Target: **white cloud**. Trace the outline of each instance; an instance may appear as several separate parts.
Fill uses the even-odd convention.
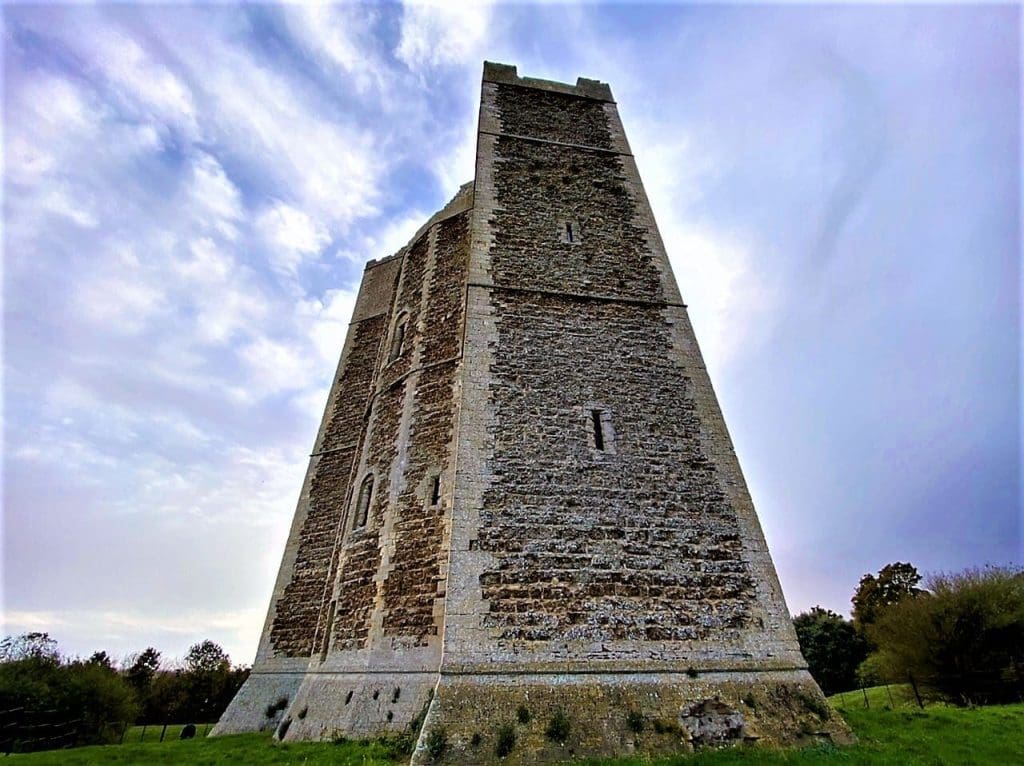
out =
[[[326,292],[323,299],[312,299],[300,302],[297,311],[301,326],[308,329],[308,335],[317,351],[323,364],[336,363],[341,351],[351,318],[357,296],[355,291],[346,289],[334,289]],[[324,376],[328,378],[333,371],[324,367]]]
[[[146,328],[151,320],[166,309],[165,293],[159,286],[124,275],[116,274],[101,274],[82,281],[76,295],[75,305],[79,316],[103,328],[104,332],[115,334],[136,334]]]
[[[73,194],[66,183],[56,183],[41,190],[40,201],[41,207],[50,212],[68,219],[81,227],[88,228],[94,228],[100,224],[90,206],[89,196],[79,194],[77,203]]]
[[[229,178],[216,158],[201,151],[192,162],[192,186],[191,191],[192,201],[197,207],[197,217],[203,222],[208,222],[223,236],[229,239],[237,237],[237,224],[243,215],[243,209],[240,191]]]
[[[253,389],[264,395],[270,395],[285,391],[304,390],[315,373],[309,359],[302,354],[295,344],[275,340],[261,335],[248,343],[240,349],[239,356],[248,366],[248,378]]]
[[[186,84],[166,67],[152,59],[135,40],[110,27],[98,26],[91,29],[92,34],[83,36],[82,41],[88,48],[88,55],[104,74],[123,100],[122,107],[134,112],[141,119],[152,119],[168,126],[174,126],[192,137],[198,133],[198,127],[192,93]]]
[[[739,232],[725,231],[704,220],[697,211],[702,200],[701,190],[714,180],[719,167],[709,147],[695,145],[688,135],[666,130],[658,118],[642,117],[630,124],[642,176],[683,300],[689,305],[705,359],[717,373],[728,365],[746,345],[756,341],[769,325],[768,318],[775,299],[771,286],[759,282],[757,273],[752,268],[755,244],[740,237]],[[760,258],[768,257],[766,253],[758,252]]]
[[[443,2],[407,2],[403,6],[400,40],[395,52],[397,57],[413,70],[422,67],[460,64],[468,59],[476,59],[480,47],[486,37],[491,14],[491,6],[485,3]]]
[[[189,646],[208,636],[215,636],[215,640],[230,643],[233,650],[232,661],[239,664],[248,662],[255,651],[258,636],[252,633],[251,626],[263,618],[263,612],[257,609],[242,609],[234,610],[194,608],[154,614],[143,610],[83,609],[49,610],[12,610],[5,612],[3,623],[5,634],[17,634],[31,631],[48,632],[58,643],[58,649],[71,654],[85,656],[93,649],[103,648],[116,659],[123,660],[143,648],[138,637],[147,636],[151,645],[156,645],[162,651],[161,666],[169,670],[177,667]],[[68,651],[64,638],[71,632],[78,639]],[[197,626],[206,634],[197,634]],[[92,644],[80,644],[83,638]]]
[[[375,203],[379,193],[378,181],[388,165],[388,159],[379,152],[372,132],[339,114],[325,115],[324,104],[315,102],[290,80],[265,68],[246,52],[211,42],[217,49],[213,65],[196,68],[196,76],[203,80],[212,128],[237,152],[270,176],[269,182],[288,203],[307,215],[341,228],[376,211]]]
[[[257,226],[268,245],[272,265],[280,272],[294,276],[298,269],[305,260],[318,257],[323,248],[330,242],[331,236],[327,228],[320,222],[301,210],[278,200],[264,210],[257,219]]]
[[[285,6],[285,21],[291,33],[328,70],[337,68],[355,85],[358,92],[364,93],[372,89],[379,91],[385,84],[386,69],[368,42],[372,40],[373,26],[376,20],[371,6],[353,3],[338,5],[316,2]]]

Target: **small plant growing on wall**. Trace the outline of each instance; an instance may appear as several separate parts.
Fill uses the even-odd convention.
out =
[[[571,726],[570,721],[566,714],[561,710],[557,710],[551,717],[545,730],[545,736],[549,739],[563,745],[568,738]]]
[[[665,719],[655,719],[652,725],[655,732],[659,734],[671,734],[678,735],[682,733],[680,726],[676,723]]]
[[[291,719],[286,717],[281,723],[278,728],[277,733],[277,738],[282,741],[286,735],[291,723]]]
[[[495,754],[499,757],[504,757],[510,754],[514,748],[516,739],[515,727],[511,724],[507,723],[498,728],[495,749]]]
[[[281,696],[276,702],[269,704],[265,710],[265,714],[267,718],[272,718],[280,711],[284,710],[288,704],[288,697]]]
[[[475,748],[479,746],[482,741],[482,735],[478,732],[474,732],[470,740],[470,745]]]
[[[634,733],[638,734],[642,732],[644,728],[644,718],[640,711],[636,710],[631,710],[627,712],[626,719],[627,728]]]
[[[447,748],[448,742],[446,730],[442,727],[429,730],[425,742],[428,755],[432,761],[436,761],[440,759]]]
[[[517,711],[517,719],[520,724],[528,724],[531,719],[531,715],[528,709],[525,705],[520,705]]]

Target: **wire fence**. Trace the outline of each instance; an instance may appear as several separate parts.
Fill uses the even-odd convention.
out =
[[[914,706],[924,709],[927,704],[951,704],[959,706],[980,706],[1024,702],[1024,682],[1018,668],[1016,677],[1010,677],[1006,674],[981,673],[920,677],[908,673],[904,684],[880,682],[877,686],[863,686],[831,695],[834,701],[838,697],[841,707],[860,706],[865,708],[880,707]]]
[[[0,752],[6,755],[44,750],[53,750],[92,744],[117,744],[153,742],[206,737],[212,728],[213,723],[199,724],[166,723],[134,725],[128,722],[96,722],[82,717],[70,719],[64,718],[66,711],[18,707],[0,711]]]

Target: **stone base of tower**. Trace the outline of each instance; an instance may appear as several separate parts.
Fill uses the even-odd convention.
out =
[[[286,714],[287,708],[296,695],[304,678],[304,672],[265,672],[253,671],[247,679],[210,733],[213,736],[274,730]]]
[[[759,671],[755,672],[703,672],[698,675],[629,673],[508,675],[443,675],[426,717],[411,763],[490,764],[502,756],[507,764],[555,763],[582,757],[661,755],[727,746],[798,745],[824,740],[840,744],[854,741],[849,728],[831,708],[807,671]],[[441,731],[446,747],[438,753]]]
[[[278,737],[286,741],[313,740],[329,740],[339,738],[362,739],[407,733],[412,727],[418,728],[433,694],[439,676],[436,672],[311,672],[307,674],[290,705],[278,730]]]

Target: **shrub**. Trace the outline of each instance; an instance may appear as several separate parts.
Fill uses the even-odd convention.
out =
[[[932,696],[960,705],[985,704],[1015,701],[1024,693],[1024,570],[1016,567],[991,567],[983,569],[970,569],[957,574],[941,574],[930,577],[926,582],[928,593],[905,599],[883,611],[869,630],[870,638],[878,645],[878,663],[887,680],[904,682],[911,679]]]
[[[797,615],[793,621],[801,651],[808,664],[809,671],[826,695],[855,688],[857,667],[866,658],[868,651],[867,642],[855,629],[852,623],[834,612],[815,606],[808,612]]]
[[[519,723],[524,725],[529,723],[531,719],[531,715],[529,711],[525,706],[526,705],[521,705],[517,710],[517,719]]]
[[[478,732],[474,732],[472,736],[470,741],[470,745],[475,748],[479,746],[482,741],[482,735]]]
[[[681,734],[682,731],[680,727],[677,723],[663,719],[655,719],[652,724],[652,727],[657,734]]]
[[[557,710],[551,717],[545,730],[545,736],[553,741],[563,744],[568,739],[570,731],[570,720],[562,710]]]
[[[430,730],[427,735],[425,744],[429,757],[433,760],[439,760],[446,750],[448,743],[446,731],[443,727],[439,727]]]
[[[269,704],[265,710],[265,714],[267,718],[272,718],[279,712],[284,710],[288,704],[288,698],[283,696],[273,703]]]
[[[508,723],[502,725],[497,732],[495,750],[495,754],[499,757],[504,757],[510,754],[514,748],[516,739],[516,733],[513,725]]]
[[[812,693],[801,690],[797,695],[804,707],[822,719],[828,719],[830,715],[830,711],[826,702],[824,699]]]
[[[644,718],[640,711],[636,710],[631,710],[627,712],[626,719],[627,728],[631,731],[637,734],[641,733],[644,728]]]
[[[21,709],[19,715],[8,722],[0,736],[0,746],[6,749],[17,743],[19,751],[89,744],[99,744],[115,740],[119,730],[107,722],[132,721],[138,715],[139,707],[134,690],[120,674],[104,663],[85,661],[62,662],[56,653],[29,651],[16,658],[0,663],[0,710]],[[7,641],[7,649],[24,636]],[[46,634],[27,634],[30,638]]]

